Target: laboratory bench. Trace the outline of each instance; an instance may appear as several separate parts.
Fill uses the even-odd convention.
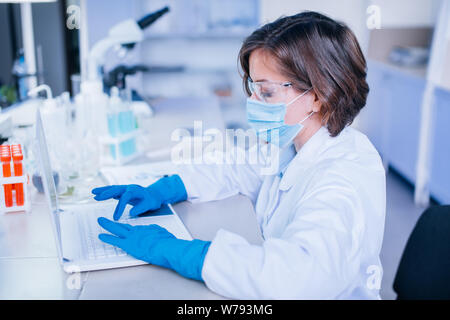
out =
[[[19,212],[0,215],[0,299],[180,299],[225,299],[208,289],[203,282],[187,279],[168,269],[152,265],[147,265],[69,274],[64,272],[59,262],[51,220],[50,212],[43,194],[39,193],[33,186],[29,184],[31,207],[31,212]],[[242,195],[237,195],[223,200],[192,204],[186,201],[173,206],[194,239],[212,240],[219,229],[226,229],[245,237],[250,243],[259,244],[263,241],[250,200]],[[150,149],[158,150],[173,145],[170,134],[177,128],[191,128],[194,120],[203,120],[204,129],[209,128],[224,129],[218,101],[212,98],[175,98],[162,101],[153,105],[154,114],[149,123],[153,132],[149,139]],[[129,164],[166,160],[168,155],[163,153],[160,157],[149,159],[144,155]],[[89,183],[93,186],[103,184],[99,177]]]
[[[43,194],[34,192],[32,196],[32,211],[28,213],[10,213],[0,217],[0,299],[184,299],[221,299],[225,298],[210,291],[203,282],[187,279],[168,269],[152,265],[147,265],[69,274],[64,272],[59,262],[55,241],[50,219],[50,213]],[[241,195],[222,200],[195,204],[187,202],[175,204],[174,209],[194,238],[204,240],[212,240],[219,229],[225,229],[245,237],[250,243],[259,244],[262,240],[250,200]]]

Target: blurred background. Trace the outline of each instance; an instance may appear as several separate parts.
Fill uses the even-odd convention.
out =
[[[382,156],[387,173],[387,212],[382,257],[384,272],[381,293],[383,299],[395,299],[392,285],[401,255],[409,235],[418,218],[428,205],[450,203],[450,97],[450,46],[449,5],[447,0],[315,0],[92,0],[62,0],[58,1],[36,1],[31,4],[18,1],[0,1],[0,90],[1,118],[13,114],[13,129],[21,126],[24,114],[14,114],[13,110],[28,100],[27,92],[38,85],[45,84],[49,86],[54,97],[75,97],[80,91],[80,84],[88,72],[87,59],[90,49],[109,34],[114,26],[130,18],[136,20],[147,14],[168,6],[171,10],[144,30],[144,39],[129,46],[113,46],[105,52],[102,62],[103,83],[106,89],[126,82],[130,95],[138,97],[149,104],[169,98],[213,98],[217,101],[224,128],[247,128],[245,112],[245,97],[238,67],[238,52],[243,41],[254,29],[283,15],[295,14],[304,10],[318,11],[347,24],[355,32],[368,63],[368,81],[370,89],[367,105],[352,125],[367,135]],[[0,123],[0,135],[5,136],[7,124],[3,119]],[[186,106],[183,110],[187,114],[194,112]]]

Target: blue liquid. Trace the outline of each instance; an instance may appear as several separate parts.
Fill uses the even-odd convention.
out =
[[[135,128],[135,123],[133,114],[131,110],[127,111],[119,112],[119,131],[122,133],[127,133],[131,132],[136,129]]]
[[[109,133],[112,137],[116,137],[120,135],[129,133],[135,130],[135,123],[133,114],[131,110],[126,111],[122,111],[117,113],[108,114],[108,127]],[[119,151],[121,156],[129,156],[133,155],[136,151],[136,147],[135,138],[132,138],[119,144]],[[110,151],[113,158],[116,159],[115,145],[110,145]]]

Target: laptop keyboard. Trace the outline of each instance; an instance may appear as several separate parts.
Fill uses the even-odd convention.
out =
[[[126,252],[119,248],[105,243],[97,238],[100,233],[107,233],[97,222],[97,218],[105,215],[101,211],[97,212],[93,210],[93,211],[84,213],[79,215],[80,219],[81,226],[80,230],[84,233],[84,237],[86,245],[85,248],[85,256],[90,260],[107,258],[112,257],[122,256],[126,255]]]

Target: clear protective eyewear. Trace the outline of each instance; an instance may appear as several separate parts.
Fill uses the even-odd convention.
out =
[[[267,103],[277,103],[285,101],[286,97],[287,89],[292,87],[292,83],[288,82],[261,81],[254,81],[249,77],[247,80],[249,90],[253,94],[254,92],[259,99]]]

